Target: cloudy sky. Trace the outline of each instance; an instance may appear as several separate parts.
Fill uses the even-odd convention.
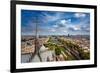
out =
[[[36,30],[36,26],[37,24],[38,34],[41,35],[69,35],[67,34],[76,35],[89,35],[90,33],[90,14],[88,13],[72,12],[61,12],[47,11],[43,11],[27,10],[21,10],[21,29],[22,35],[35,35]]]

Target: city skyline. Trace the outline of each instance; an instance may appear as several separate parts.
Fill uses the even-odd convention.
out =
[[[37,25],[38,26],[37,31],[38,31],[38,35],[69,35],[67,34],[76,35],[89,35],[90,33],[90,15],[89,13],[75,12],[64,12],[48,11],[44,11],[28,10],[21,10],[21,31],[22,35],[35,35],[36,30],[36,26],[34,25]]]

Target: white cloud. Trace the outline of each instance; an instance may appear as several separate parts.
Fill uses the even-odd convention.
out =
[[[74,30],[81,30],[81,26],[79,25],[75,26],[74,25]]]
[[[55,21],[59,19],[60,19],[61,15],[60,13],[56,13],[55,15],[51,15],[47,13],[43,12],[42,12],[44,19],[43,17],[45,23],[46,22]]]
[[[64,19],[65,20],[61,20],[61,24],[65,25],[66,24],[66,20]]]
[[[70,23],[71,23],[71,19],[68,19],[67,22]]]
[[[57,25],[53,25],[54,28],[60,27]]]
[[[64,25],[71,23],[71,19],[67,19],[67,20],[64,19],[59,22]]]
[[[62,31],[65,33],[67,33],[67,30]]]
[[[83,17],[85,17],[87,15],[83,13],[75,13],[74,16],[78,18]]]
[[[71,23],[71,19],[64,19],[57,21],[56,24],[57,25],[59,26],[53,26],[56,27],[61,28],[69,26]]]
[[[55,29],[51,29],[50,31],[55,32],[56,30]]]

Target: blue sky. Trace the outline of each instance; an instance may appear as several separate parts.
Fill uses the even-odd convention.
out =
[[[37,24],[38,34],[41,35],[69,35],[67,34],[76,35],[89,35],[90,33],[90,15],[89,13],[73,12],[62,12],[48,11],[44,11],[28,10],[21,10],[21,29],[22,35],[35,35],[36,30],[36,26]]]

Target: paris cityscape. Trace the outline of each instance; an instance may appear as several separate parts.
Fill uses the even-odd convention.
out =
[[[21,13],[21,48],[21,63],[40,62],[49,62],[62,61],[66,61],[83,60],[89,60],[90,58],[90,17],[89,13],[75,12],[60,12],[48,11],[44,11],[26,10],[22,10]]]

